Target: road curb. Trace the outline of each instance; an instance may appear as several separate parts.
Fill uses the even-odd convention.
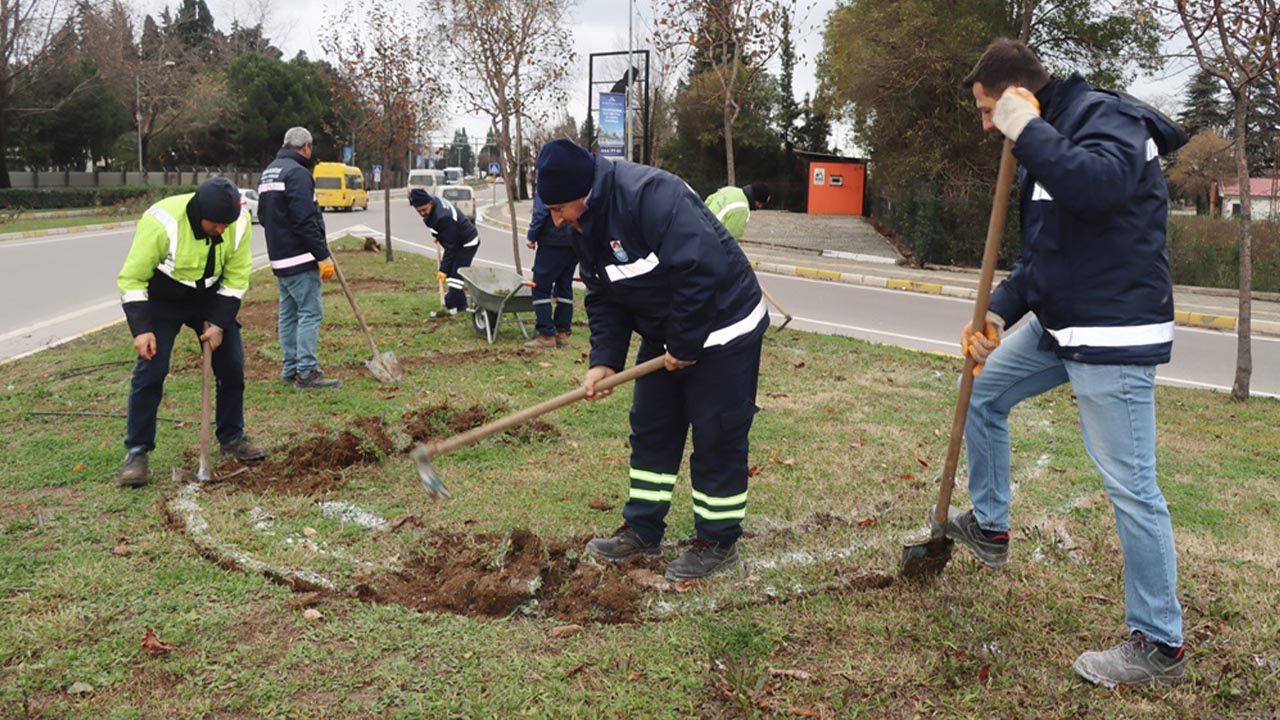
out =
[[[0,234],[0,242],[7,240],[27,239],[72,234],[83,232],[128,228],[136,225],[136,221],[123,221],[117,222],[56,228]]]
[[[784,275],[790,275],[817,280],[927,294],[941,295],[963,299],[976,299],[976,289],[906,279],[845,272],[751,260],[751,266],[758,271]],[[1237,326],[1237,317],[1175,310],[1174,321],[1180,325],[1221,330],[1235,330]],[[1252,331],[1259,334],[1280,335],[1280,322],[1261,320],[1252,320]]]

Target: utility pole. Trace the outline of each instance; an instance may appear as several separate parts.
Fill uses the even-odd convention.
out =
[[[634,0],[629,0],[628,27],[628,43],[627,68],[625,76],[627,81],[625,98],[626,104],[626,142],[625,157],[626,161],[632,161],[633,129],[632,89],[634,82],[633,30]]]

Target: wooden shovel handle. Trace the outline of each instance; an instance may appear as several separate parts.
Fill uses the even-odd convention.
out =
[[[586,390],[582,386],[548,400],[455,436],[427,445],[427,457],[433,459],[463,447],[469,446],[489,436],[517,426],[564,406],[586,398]],[[639,365],[628,368],[601,380],[594,385],[597,392],[612,388],[664,368],[664,356],[659,356]]]
[[[328,259],[333,263],[336,275],[343,291],[349,302],[360,327],[363,332],[370,347],[372,355],[376,359],[379,355],[378,350],[375,342],[344,276],[340,266],[332,253]]]
[[[198,478],[202,481],[207,481],[211,479],[211,420],[212,350],[209,342],[201,341],[202,351],[201,423],[200,432],[200,450]]]
[[[981,271],[971,328],[977,329],[984,328],[996,265],[1007,214],[1015,167],[1012,151],[1013,142],[1005,138],[1003,146],[984,251]],[[976,363],[970,356],[966,355],[938,497],[933,516],[936,527],[945,529],[969,404],[975,379],[973,372]]]

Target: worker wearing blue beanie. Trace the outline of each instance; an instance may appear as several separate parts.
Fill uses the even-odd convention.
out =
[[[630,493],[623,511],[624,524],[611,536],[590,540],[586,549],[595,556],[617,562],[636,555],[660,556],[666,520],[690,428],[694,447],[689,463],[696,537],[687,551],[667,565],[666,577],[674,582],[704,578],[736,565],[746,508],[748,477],[748,434],[753,421],[762,339],[770,321],[754,272],[739,246],[683,180],[664,171],[634,163],[596,156],[565,138],[544,144],[537,159],[537,191],[554,223],[574,227],[572,245],[580,265],[590,332],[590,365],[583,382],[588,399],[596,400],[611,393],[595,384],[625,368],[633,331],[642,337],[636,363],[663,357],[665,369],[636,379],[630,416]]]
[[[439,311],[431,313],[432,317],[443,317],[456,314],[466,307],[465,283],[458,273],[459,268],[469,267],[478,249],[480,242],[477,229],[470,219],[444,198],[432,195],[420,188],[412,188],[407,199],[422,218],[424,223],[442,250],[437,275],[438,281],[443,283],[449,288],[443,299],[444,307]]]

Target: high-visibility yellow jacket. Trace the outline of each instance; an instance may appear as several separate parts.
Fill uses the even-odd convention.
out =
[[[707,198],[705,202],[707,206],[728,231],[735,240],[741,241],[750,215],[750,204],[746,195],[742,188],[733,186],[727,186],[718,190]]]
[[[208,237],[198,230],[200,221],[189,206],[195,193],[167,197],[151,206],[137,223],[131,248],[117,279],[124,310],[132,335],[153,331],[152,312],[154,303],[192,305],[200,308],[209,323],[224,328],[233,323],[248,286],[252,263],[250,216],[245,212],[219,236]],[[212,265],[207,264],[211,253],[213,258]]]

